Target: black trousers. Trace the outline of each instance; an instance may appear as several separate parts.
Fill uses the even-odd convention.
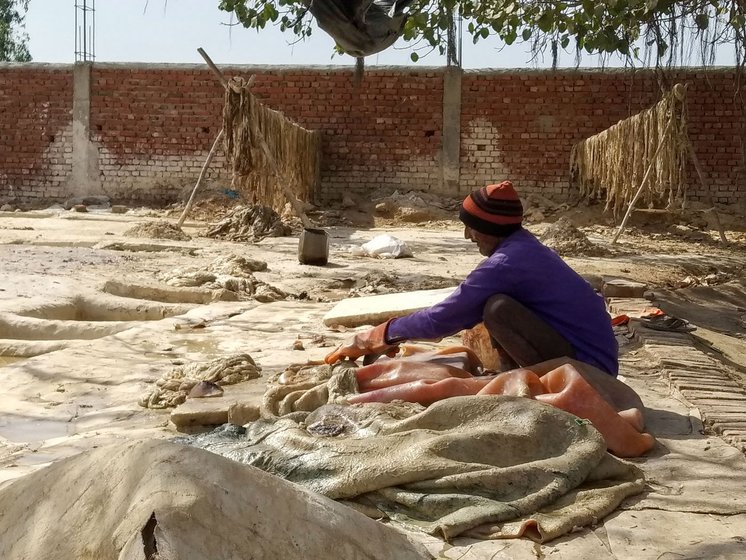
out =
[[[500,356],[502,371],[518,367],[524,367],[560,357],[575,358],[575,351],[571,344],[554,329],[530,310],[514,299],[504,295],[499,294],[490,298],[484,307],[483,318],[484,324],[491,337],[493,345]]]

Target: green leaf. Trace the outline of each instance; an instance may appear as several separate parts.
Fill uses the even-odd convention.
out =
[[[707,14],[705,13],[700,13],[702,14],[698,14],[695,18],[695,21],[699,29],[703,30],[707,29],[707,28],[709,24],[709,18]]]
[[[551,12],[545,12],[539,19],[537,23],[540,30],[546,33],[550,31],[552,27],[553,23],[553,18]]]
[[[507,45],[511,45],[515,40],[517,37],[516,31],[515,30],[511,30],[504,38],[504,40]]]
[[[489,37],[489,29],[487,28],[482,28],[480,31],[481,38],[485,39]]]
[[[531,37],[532,32],[530,28],[525,28],[522,33],[522,38],[525,42],[526,41]]]
[[[410,55],[410,57],[411,61],[415,63],[418,62],[419,58],[419,56],[416,52],[412,52]]]
[[[421,12],[416,14],[413,18],[416,23],[419,27],[423,27],[427,24],[428,18],[428,14],[425,12]]]

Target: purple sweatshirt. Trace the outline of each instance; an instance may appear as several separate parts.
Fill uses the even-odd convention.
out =
[[[577,360],[593,365],[614,376],[618,375],[618,347],[604,301],[583,278],[573,270],[552,250],[544,245],[524,228],[507,237],[492,254],[475,268],[447,299],[430,307],[391,321],[386,334],[386,340],[437,339],[454,334],[482,322],[483,308],[490,297],[497,294],[507,295],[531,310],[564,337],[575,349]]]

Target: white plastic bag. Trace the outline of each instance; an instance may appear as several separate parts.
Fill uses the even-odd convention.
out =
[[[377,236],[360,246],[360,248],[354,247],[350,250],[353,255],[365,255],[380,258],[404,258],[413,256],[411,251],[404,241],[387,234],[383,234]]]

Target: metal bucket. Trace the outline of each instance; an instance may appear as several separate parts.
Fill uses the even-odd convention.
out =
[[[325,230],[313,228],[305,228],[300,236],[298,250],[298,259],[301,264],[323,266],[328,263],[329,247],[329,241],[328,234]]]

